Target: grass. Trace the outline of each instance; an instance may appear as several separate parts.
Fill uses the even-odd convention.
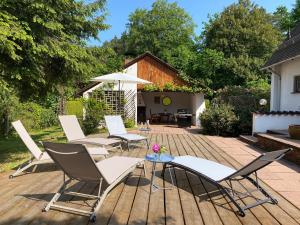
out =
[[[0,173],[8,171],[17,167],[22,163],[29,159],[31,155],[27,148],[17,134],[16,132],[7,138],[0,138]],[[58,126],[53,126],[55,127],[51,127],[41,130],[33,131],[29,132],[29,133],[35,142],[43,141],[60,142],[67,142],[62,129]],[[107,131],[103,129],[98,131],[100,133],[106,133]],[[129,128],[126,130],[133,130],[137,128]],[[42,147],[38,144],[41,149],[42,151]]]
[[[30,158],[31,156],[25,145],[16,133],[13,133],[10,137],[6,138],[0,138],[0,172],[8,171],[16,167]],[[58,126],[54,126],[56,127],[52,127],[42,130],[29,132],[34,141],[38,142],[39,141],[67,142],[62,129]],[[39,145],[38,143],[39,147],[42,147]]]

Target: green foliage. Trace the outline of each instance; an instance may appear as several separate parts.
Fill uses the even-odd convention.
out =
[[[15,116],[16,112],[15,107],[19,104],[18,99],[15,95],[12,89],[8,87],[8,85],[5,81],[1,80],[0,81],[0,137],[2,136],[6,136],[9,134],[11,125],[10,124],[13,119]]]
[[[125,128],[131,128],[135,127],[135,120],[128,118],[126,118],[124,122]]]
[[[278,28],[284,35],[289,36],[290,32],[296,25],[296,24],[300,22],[300,0],[296,0],[296,1],[291,11],[289,12],[286,6],[279,6],[273,14],[274,26]]]
[[[66,111],[65,113],[68,115],[76,115],[76,117],[82,119],[83,117],[83,103],[81,99],[76,99],[78,100],[70,100],[66,102],[66,107],[65,105]]]
[[[21,164],[28,160],[31,156],[31,155],[27,148],[22,141],[18,135],[15,133],[5,138],[0,138],[0,173],[11,170],[17,167]],[[62,142],[66,142],[65,136],[60,126],[54,126],[56,127],[51,127],[44,130],[34,131],[29,132],[31,136],[35,142],[42,141]]]
[[[218,102],[224,103],[228,104],[233,107],[233,111],[239,117],[238,125],[236,128],[236,133],[245,133],[250,134],[252,130],[252,112],[260,110],[269,110],[269,104],[265,106],[263,107],[259,105],[259,99],[266,99],[269,103],[270,95],[270,86],[265,84],[261,85],[254,85],[248,88],[237,86],[226,87],[217,91],[217,98]]]
[[[57,120],[57,116],[54,112],[53,110],[45,108],[38,104],[33,102],[27,102],[23,103],[19,103],[21,104],[17,107],[17,114],[14,119],[17,120],[21,120],[25,127],[30,130],[37,129],[41,129],[56,125],[57,125],[58,121]]]
[[[208,108],[200,115],[201,125],[203,127],[203,131],[205,134],[218,135],[226,136],[231,135],[236,135],[236,127],[238,122],[238,118],[235,114],[233,110],[232,106],[231,106],[227,104],[220,104],[214,103]]]
[[[132,56],[134,57],[148,51],[165,61],[169,63],[178,69],[183,70],[188,63],[189,59],[194,52],[193,49],[194,44],[193,41],[195,24],[193,22],[191,18],[183,9],[179,7],[177,3],[170,3],[165,0],[156,0],[150,9],[138,9],[129,15],[129,21],[127,25],[127,30],[122,35],[121,39],[114,38],[111,42],[105,44],[116,50],[119,54]]]
[[[273,27],[272,20],[272,16],[263,9],[254,4],[249,0],[241,0],[224,9],[224,11],[211,17],[208,23],[206,23],[204,31],[198,42],[198,53],[192,60],[187,73],[191,78],[199,82],[200,85],[216,90],[228,85],[240,85],[244,86],[249,82],[260,79],[266,79],[268,74],[260,69],[278,45],[281,40],[281,35],[279,31]]]
[[[97,101],[96,99],[90,98],[89,99],[85,99],[83,102],[83,104],[85,111],[85,116],[83,121],[82,122],[84,133],[87,135],[96,132],[99,125],[99,122],[104,119],[105,111],[106,107],[104,103],[102,102]]]
[[[156,91],[163,92],[169,92],[167,91],[174,92],[179,92],[194,93],[198,93],[203,91],[203,89],[201,88],[186,86],[185,85],[181,86],[177,86],[171,83],[167,83],[162,87],[157,86],[159,85],[153,84],[148,84],[144,86],[144,91],[149,92],[158,92]]]
[[[105,0],[98,0],[88,3],[82,1],[68,0],[46,1],[8,0],[1,0],[0,5],[0,69],[1,79],[3,79],[11,86],[18,90],[18,95],[23,99],[45,96],[47,91],[53,91],[58,84],[72,85],[76,82],[87,81],[93,72],[93,64],[96,60],[83,43],[89,38],[97,38],[98,32],[107,29],[107,25],[104,24],[105,14],[103,10],[104,6]]]

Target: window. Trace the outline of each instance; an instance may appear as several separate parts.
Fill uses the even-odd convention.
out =
[[[296,93],[300,93],[300,76],[295,76],[294,83],[294,92]]]

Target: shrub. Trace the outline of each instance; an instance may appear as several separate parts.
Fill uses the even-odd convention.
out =
[[[66,102],[66,107],[65,105],[66,110],[66,114],[69,115],[76,115],[76,117],[82,119],[83,117],[83,104],[82,100],[78,99],[76,100],[71,100]]]
[[[0,136],[8,136],[8,135],[12,129],[11,128],[11,122],[15,117],[16,111],[17,113],[16,107],[19,103],[18,99],[14,93],[13,89],[9,88],[8,84],[2,80],[0,80]]]
[[[133,128],[135,125],[135,120],[128,118],[127,119],[126,118],[124,122],[125,128]]]
[[[238,120],[238,118],[233,111],[233,109],[230,105],[226,104],[218,104],[214,103],[208,108],[200,115],[201,124],[203,128],[203,132],[207,134],[216,135],[228,136],[229,135],[236,135],[236,127]]]
[[[102,102],[100,102],[93,98],[91,98],[83,100],[83,103],[85,111],[85,116],[83,121],[82,122],[84,133],[87,135],[96,132],[100,121],[103,120],[106,108],[104,103]]]
[[[239,117],[238,127],[237,125],[236,129],[236,133],[251,133],[252,127],[252,112],[260,110],[268,110],[269,104],[265,105],[267,106],[261,107],[259,104],[259,100],[263,98],[268,100],[268,104],[270,97],[270,89],[268,85],[262,82],[261,81],[261,85],[255,86],[253,82],[249,88],[237,86],[226,87],[217,91],[217,101],[227,104],[232,105],[234,113]]]
[[[27,129],[41,129],[49,127],[57,124],[57,117],[54,111],[50,109],[45,108],[38,104],[33,102],[24,102],[26,103],[22,103],[17,107],[18,112],[15,119],[20,119],[24,125]]]

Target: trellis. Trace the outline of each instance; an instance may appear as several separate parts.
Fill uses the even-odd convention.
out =
[[[90,97],[91,97],[97,100],[98,101],[104,102],[107,107],[107,111],[109,114],[122,115],[124,116],[125,96],[124,91],[103,90],[102,90],[96,90],[92,92]]]

